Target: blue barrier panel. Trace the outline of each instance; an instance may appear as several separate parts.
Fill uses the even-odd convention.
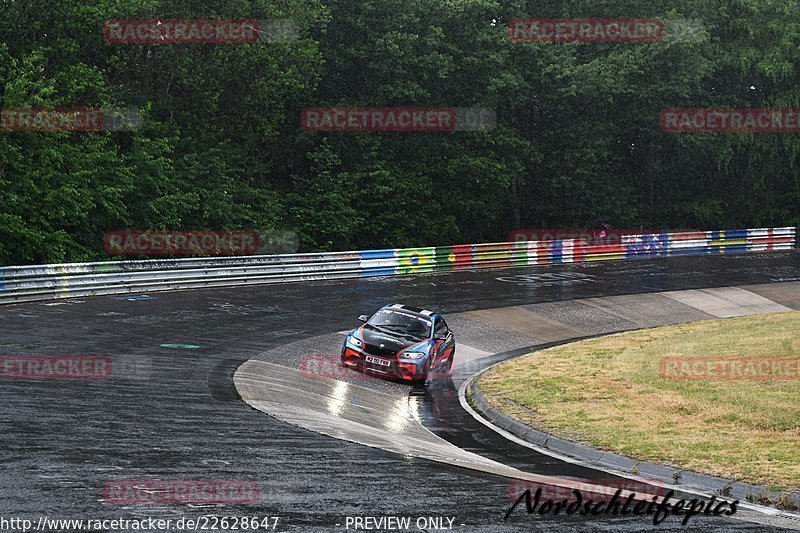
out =
[[[654,240],[657,244],[657,251],[656,255],[660,256],[665,255],[669,245],[669,233],[663,233],[654,235]]]
[[[643,255],[648,255],[657,256],[664,255],[668,249],[668,234],[664,233],[662,234],[644,234],[631,237],[631,241],[626,246],[626,257],[633,258]]]
[[[554,264],[559,264],[563,263],[563,254],[562,241],[553,241],[550,246],[551,255],[550,262]]]
[[[738,244],[740,245],[729,245],[724,247],[724,253],[742,253],[747,251],[747,245],[743,244]]]
[[[372,276],[380,276],[393,275],[397,273],[397,260],[394,249],[385,249],[383,250],[365,250],[360,252],[361,261],[360,263],[362,272],[359,274],[363,277]]]
[[[396,274],[396,268],[392,267],[385,267],[383,268],[377,267],[363,270],[361,274],[362,277],[379,276],[388,276]]]
[[[377,250],[368,250],[360,251],[360,257],[362,260],[369,259],[376,259],[393,258],[395,253],[395,249],[381,249]]]
[[[703,255],[711,252],[707,247],[703,245],[698,246],[677,248],[669,247],[666,254],[668,256],[674,256],[697,255]]]

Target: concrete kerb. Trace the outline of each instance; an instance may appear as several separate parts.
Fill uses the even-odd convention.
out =
[[[478,372],[469,378],[462,386],[464,399],[475,412],[470,414],[482,417],[485,425],[495,426],[532,445],[543,453],[552,452],[551,455],[568,457],[591,468],[601,467],[610,473],[630,477],[633,471],[638,471],[637,477],[667,485],[677,490],[688,491],[698,491],[719,495],[744,502],[751,502],[754,498],[760,503],[759,497],[767,494],[773,502],[782,494],[765,486],[760,486],[683,470],[645,461],[639,461],[616,454],[559,438],[521,423],[490,405],[477,386],[477,380],[483,373],[505,361],[501,361]],[[787,494],[795,504],[800,506],[800,492]]]

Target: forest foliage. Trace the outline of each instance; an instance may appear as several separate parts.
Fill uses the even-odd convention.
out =
[[[513,228],[581,228],[604,216],[617,228],[726,228],[800,224],[800,133],[666,133],[659,127],[660,110],[673,107],[800,107],[800,6],[780,0],[579,0],[543,2],[476,0],[225,0],[213,3],[187,0],[0,0],[0,108],[138,108],[144,120],[132,131],[77,132],[0,132],[0,265],[108,259],[101,240],[105,231],[123,229],[208,229],[287,230],[298,234],[300,251],[321,251],[499,241]],[[497,113],[497,127],[487,131],[347,133],[309,132],[300,127],[300,112],[308,107],[401,107],[487,107]],[[293,39],[237,44],[122,44],[105,41],[102,28],[109,19],[292,19],[299,31]],[[657,17],[665,23],[664,39],[650,43],[519,43],[509,39],[508,21],[522,17]]]

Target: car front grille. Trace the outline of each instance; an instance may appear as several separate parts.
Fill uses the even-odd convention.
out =
[[[380,348],[379,346],[366,344],[365,349],[365,353],[372,356],[384,358],[389,359],[393,361],[396,359],[396,351],[391,348]]]

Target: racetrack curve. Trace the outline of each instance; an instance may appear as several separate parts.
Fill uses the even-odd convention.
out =
[[[401,277],[160,293],[149,298],[109,297],[0,307],[0,341],[3,356],[62,354],[110,356],[113,370],[110,379],[90,381],[0,381],[2,447],[0,483],[3,516],[75,518],[133,516],[182,517],[206,514],[280,517],[278,530],[319,531],[343,530],[346,515],[454,516],[457,531],[511,531],[548,530],[558,523],[537,517],[520,516],[507,523],[501,518],[509,506],[507,478],[401,455],[328,437],[264,415],[238,399],[232,383],[233,372],[244,362],[289,343],[351,328],[355,317],[391,301],[438,308],[449,316],[485,309],[615,295],[800,280],[800,253],[712,256],[471,271]],[[103,502],[103,484],[118,479],[219,479],[256,481],[261,489],[258,503],[244,506],[116,505]],[[531,471],[565,474],[572,466],[550,458],[537,458],[487,431],[473,435],[476,441],[493,446],[493,459]],[[571,529],[638,531],[651,525],[641,518],[580,520],[570,519]],[[764,530],[766,526],[717,517],[694,524],[712,530]],[[408,387],[375,379],[368,387],[388,393],[407,393]],[[303,353],[288,353],[278,364],[295,369]],[[480,331],[461,331],[451,323],[460,339],[480,338]],[[671,518],[658,527],[667,531],[683,527]],[[479,350],[494,353],[505,349],[472,342]],[[161,344],[198,345],[194,348],[165,347]]]

